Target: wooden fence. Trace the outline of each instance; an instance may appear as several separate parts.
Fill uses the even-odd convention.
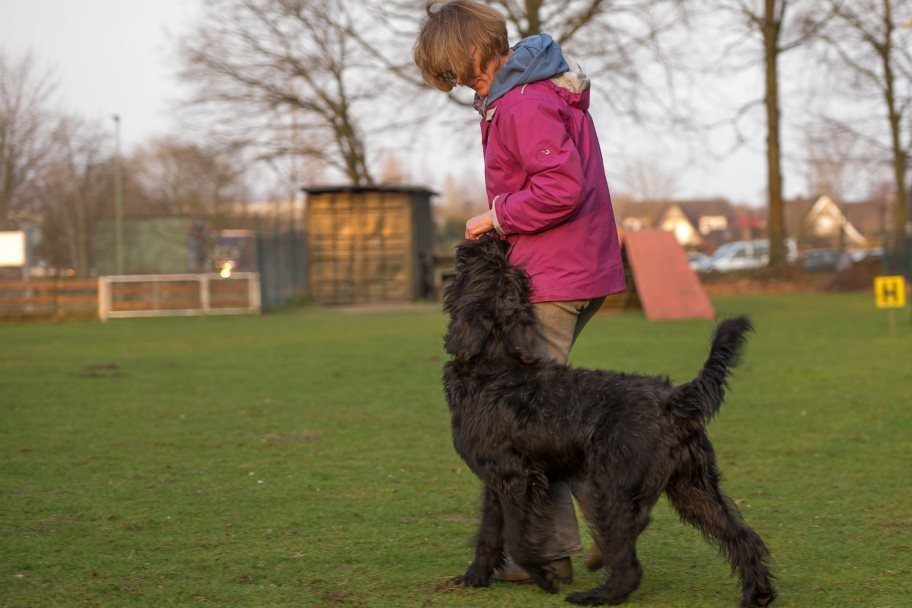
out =
[[[99,318],[103,319],[119,317],[260,313],[260,281],[257,273],[234,273],[229,279],[210,274],[121,276],[84,279],[0,280],[0,319],[14,320],[19,319]]]
[[[243,272],[224,277],[214,274],[130,275],[100,277],[98,281],[99,300],[98,315],[101,319],[133,317],[251,314],[258,314],[261,309],[261,288],[258,273]]]
[[[94,279],[39,279],[26,281],[0,281],[0,318],[12,319],[32,318],[96,317],[98,307],[98,281]]]

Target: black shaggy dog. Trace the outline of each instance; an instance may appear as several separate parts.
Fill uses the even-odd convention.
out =
[[[717,328],[708,359],[696,379],[675,387],[665,378],[575,368],[534,358],[535,322],[527,273],[506,263],[505,244],[491,235],[461,244],[456,251],[456,276],[445,292],[444,309],[451,316],[444,344],[452,359],[444,365],[444,389],[451,413],[455,450],[484,484],[483,507],[473,563],[455,583],[487,587],[495,570],[504,562],[505,548],[543,590],[557,593],[558,577],[542,557],[549,515],[546,497],[549,483],[566,480],[583,493],[590,525],[604,559],[608,580],[598,588],[569,595],[567,601],[586,605],[621,604],[638,586],[643,573],[636,554],[636,539],[648,523],[651,510],[664,491],[681,518],[718,543],[743,584],[742,606],[767,606],[776,596],[767,562],[768,551],[760,537],[744,523],[732,501],[719,488],[719,470],[704,425],[721,406],[729,368],[735,364],[751,325],[744,316],[723,321]]]

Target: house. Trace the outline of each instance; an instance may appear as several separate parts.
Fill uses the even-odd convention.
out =
[[[618,222],[624,231],[637,231],[652,228],[670,231],[684,248],[690,250],[712,251],[721,243],[741,236],[740,224],[736,210],[726,199],[702,199],[662,202],[647,201],[641,202],[626,202],[617,208]]]
[[[624,230],[633,232],[656,227],[660,218],[668,206],[668,203],[652,202],[615,201],[614,206],[618,225]]]
[[[876,221],[870,218],[872,206],[864,203],[855,203],[851,204],[839,203],[829,196],[824,195],[811,199],[796,199],[785,204],[786,225],[787,231],[796,241],[801,249],[817,248],[860,249],[870,247],[873,234],[869,232],[867,237],[864,229],[859,229],[850,218],[850,213],[858,221],[864,223],[865,228],[873,228]]]
[[[751,240],[767,238],[768,208],[735,207],[724,199],[700,199],[662,202],[650,201],[642,202],[616,201],[615,208],[619,226],[626,231],[636,231],[653,228],[671,231],[684,248],[692,251],[713,252],[720,244],[736,240]],[[892,227],[891,211],[885,202],[840,203],[827,195],[811,198],[786,201],[784,208],[786,233],[803,249],[819,248],[864,249],[880,245]]]

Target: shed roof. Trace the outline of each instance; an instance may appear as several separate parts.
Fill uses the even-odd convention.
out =
[[[338,193],[342,192],[362,194],[375,192],[388,193],[405,193],[433,195],[438,194],[438,192],[422,186],[410,185],[388,185],[357,186],[353,185],[327,185],[305,186],[300,189],[308,194],[315,194]]]

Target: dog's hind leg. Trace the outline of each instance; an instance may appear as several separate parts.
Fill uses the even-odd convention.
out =
[[[476,539],[476,548],[474,561],[463,575],[454,578],[453,583],[475,587],[488,586],[495,569],[501,565],[504,559],[504,539],[503,532],[504,524],[503,513],[498,495],[487,487],[483,490],[481,520]]]
[[[604,563],[597,533],[597,531],[591,522],[594,521],[593,511],[588,502],[592,500],[591,496],[586,493],[581,492],[574,494],[578,501],[585,518],[589,525],[591,534],[595,543],[589,556],[585,561],[586,568],[590,571],[596,571],[604,568]],[[642,533],[651,521],[650,516],[651,508],[642,510],[637,520],[636,524],[638,531],[638,535]]]
[[[719,486],[719,475],[712,448],[704,436],[692,445],[688,457],[682,463],[689,463],[677,470],[666,488],[667,495],[682,519],[698,528],[708,538],[717,542],[729,560],[733,571],[739,574],[742,584],[742,608],[768,606],[776,597],[769,568],[766,562],[769,552],[759,535],[743,521],[732,501],[723,494]]]
[[[573,593],[566,598],[569,602],[585,605],[621,604],[638,587],[642,577],[642,568],[636,555],[636,541],[639,534],[646,526],[649,520],[649,505],[638,505],[631,499],[617,495],[617,489],[610,495],[606,496],[604,492],[596,491],[591,524],[595,530],[608,578],[605,584],[588,591]]]

